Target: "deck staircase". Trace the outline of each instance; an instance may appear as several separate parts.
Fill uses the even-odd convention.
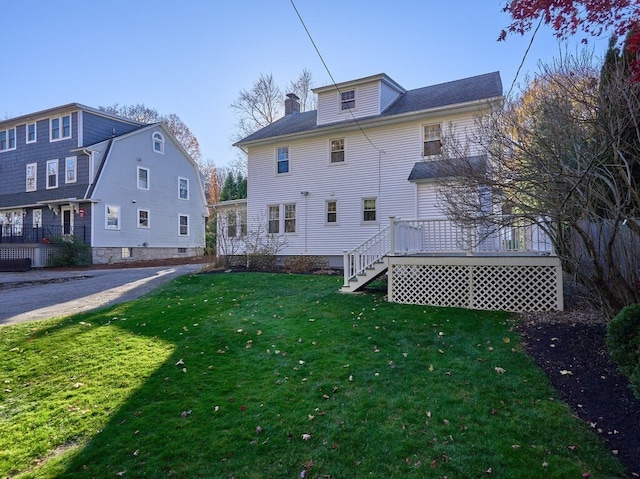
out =
[[[351,250],[344,252],[344,283],[341,289],[342,292],[355,292],[359,291],[376,279],[387,272],[388,268],[387,257],[391,250],[390,241],[390,227],[386,226],[373,236]]]

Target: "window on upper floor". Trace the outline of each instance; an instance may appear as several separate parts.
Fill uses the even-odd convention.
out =
[[[340,93],[341,103],[341,110],[343,111],[355,108],[355,90],[345,91]]]
[[[160,133],[158,132],[154,132],[152,136],[152,140],[153,148],[154,151],[161,154],[164,154],[165,142],[164,136]]]
[[[26,192],[37,191],[37,163],[31,163],[26,165]]]
[[[337,224],[337,200],[328,200],[326,203],[326,224]]]
[[[138,218],[138,222],[137,224],[138,228],[149,228],[150,226],[150,214],[149,210],[143,209],[138,209],[137,212]]]
[[[330,140],[330,163],[341,163],[345,161],[345,141],[344,137],[339,139],[334,139]]]
[[[58,187],[58,160],[56,159],[54,160],[48,160],[46,164],[46,189],[52,189]]]
[[[280,209],[279,205],[268,206],[268,232],[271,234],[279,234],[280,230],[279,220],[280,214]]]
[[[137,188],[144,190],[149,190],[149,171],[147,168],[137,167]]]
[[[71,115],[66,115],[61,117],[51,118],[50,121],[50,141],[56,141],[71,138]]]
[[[105,229],[116,230],[120,230],[120,207],[116,205],[105,205]]]
[[[371,222],[376,221],[377,215],[376,202],[376,198],[363,198],[363,222]]]
[[[32,143],[36,142],[37,138],[37,126],[35,122],[27,124],[26,129],[26,143]]]
[[[282,174],[289,173],[289,147],[277,147],[277,173]]]
[[[65,158],[65,183],[75,183],[77,180],[77,159],[74,155],[74,157],[69,157]]]
[[[0,131],[0,151],[5,151],[14,150],[16,147],[16,128],[11,128],[6,130]]]
[[[179,235],[182,236],[188,236],[189,234],[189,216],[187,215],[179,215]]]
[[[423,137],[424,145],[423,156],[430,156],[437,155],[441,153],[442,144],[441,139],[441,124],[432,124],[430,125],[425,125],[423,128]]]
[[[189,180],[185,178],[179,177],[178,180],[178,197],[179,199],[188,200],[189,198]]]

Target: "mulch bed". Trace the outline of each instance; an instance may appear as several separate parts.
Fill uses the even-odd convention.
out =
[[[566,308],[564,312],[523,314],[523,321],[517,326],[523,336],[526,351],[545,372],[553,386],[559,391],[561,397],[573,410],[578,418],[586,422],[602,439],[628,470],[629,477],[640,477],[640,402],[629,388],[627,379],[619,374],[616,366],[610,359],[605,345],[606,321],[585,302],[570,294],[575,293],[570,287],[565,289],[566,297]]]

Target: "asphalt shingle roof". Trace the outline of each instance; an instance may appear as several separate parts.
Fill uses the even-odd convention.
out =
[[[502,96],[502,84],[499,71],[435,85],[429,86],[407,91],[403,94],[385,110],[381,114],[358,119],[359,121],[379,119],[442,107],[488,99]],[[307,112],[299,113],[292,113],[257,131],[236,143],[239,146],[254,141],[298,133],[308,132],[338,125],[348,126],[355,123],[355,119],[337,123],[317,125],[317,110]]]
[[[426,180],[450,176],[454,176],[457,174],[454,167],[448,162],[441,160],[434,160],[432,161],[424,161],[416,162],[408,178],[408,181],[413,181]],[[483,154],[477,156],[469,157],[464,160],[475,171],[480,172],[486,168],[486,158]]]

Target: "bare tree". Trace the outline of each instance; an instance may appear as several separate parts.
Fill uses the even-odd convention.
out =
[[[538,225],[548,233],[566,270],[592,293],[591,298],[607,314],[614,315],[625,305],[640,301],[640,262],[637,252],[640,247],[640,199],[634,173],[639,158],[640,132],[637,122],[637,113],[640,109],[640,85],[630,82],[622,68],[613,68],[606,83],[601,82],[600,70],[588,54],[565,57],[543,68],[520,97],[508,102],[503,111],[477,120],[477,132],[464,142],[445,137],[441,165],[449,173],[442,182],[447,214],[457,221],[499,227],[516,218]],[[485,161],[478,162],[478,151]],[[633,134],[628,136],[630,122]]]
[[[305,68],[296,81],[291,81],[287,93],[295,93],[299,98],[301,112],[308,111],[316,109],[316,101],[315,96],[311,90],[313,83],[312,73]]]
[[[252,86],[249,90],[241,90],[238,99],[230,105],[240,114],[238,125],[238,138],[244,137],[272,123],[282,115],[283,103],[282,92],[275,82],[272,74],[267,75],[261,74],[259,78]]]
[[[175,114],[162,115],[156,109],[148,107],[144,104],[128,105],[123,105],[115,104],[107,107],[102,106],[97,107],[102,111],[137,121],[143,123],[163,123],[195,162],[202,168],[203,159],[198,140],[185,123]]]

